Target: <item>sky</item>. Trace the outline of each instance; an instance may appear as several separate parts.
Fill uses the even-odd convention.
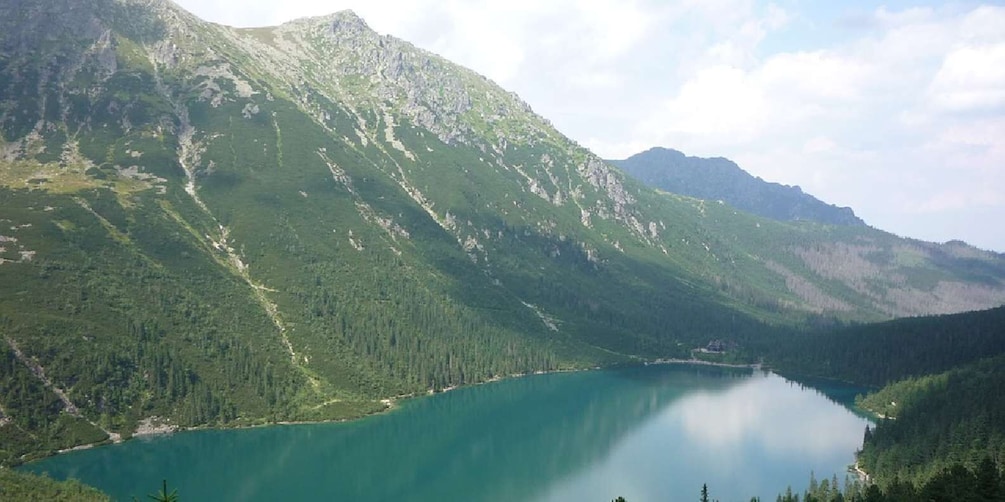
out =
[[[241,27],[275,25],[296,18],[352,9],[378,32],[398,37],[477,71],[519,96],[563,133],[604,158],[621,159],[655,146],[678,149],[689,155],[728,158],[764,180],[798,186],[828,203],[850,207],[870,225],[903,236],[938,242],[960,239],[984,249],[1005,252],[1005,2],[844,1],[658,0],[174,0],[205,20]]]

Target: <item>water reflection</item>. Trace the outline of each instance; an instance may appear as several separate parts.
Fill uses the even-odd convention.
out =
[[[551,488],[541,500],[554,501],[600,499],[597,494],[623,495],[629,500],[677,500],[696,499],[702,484],[707,482],[714,498],[722,500],[746,500],[755,495],[769,501],[788,486],[805,487],[812,470],[819,477],[829,478],[836,473],[843,483],[845,468],[853,459],[853,452],[860,444],[866,421],[815,392],[776,376],[758,373],[739,384],[717,392],[699,391],[675,401],[624,439],[604,461]]]
[[[493,501],[528,500],[609,500],[620,493],[634,501],[688,499],[706,481],[720,500],[746,499],[755,494],[773,495],[786,484],[803,482],[814,467],[820,473],[845,465],[860,441],[865,422],[814,393],[795,388],[777,376],[690,366],[665,366],[574,374],[537,376],[458,390],[431,398],[408,401],[396,412],[352,423],[277,427],[238,431],[199,431],[69,454],[29,466],[30,471],[50,471],[54,477],[76,477],[107,490],[120,500],[155,490],[164,476],[190,500],[470,500]]]

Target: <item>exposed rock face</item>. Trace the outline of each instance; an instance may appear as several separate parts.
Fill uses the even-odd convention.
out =
[[[676,239],[667,237],[668,218],[641,207],[637,189],[627,185],[622,173],[565,138],[520,99],[481,76],[395,38],[377,34],[351,11],[293,21],[274,28],[236,29],[205,23],[164,0],[8,1],[12,14],[0,22],[6,33],[0,42],[8,56],[4,67],[8,76],[0,121],[5,130],[3,152],[7,161],[42,160],[56,149],[78,152],[68,164],[95,166],[103,160],[60,145],[58,135],[72,139],[81,130],[94,130],[96,111],[113,116],[121,133],[135,138],[174,134],[179,167],[186,173],[186,189],[201,208],[211,211],[198,195],[202,179],[212,179],[222,160],[205,155],[228,134],[191,118],[191,110],[205,104],[220,111],[236,105],[240,118],[253,123],[272,123],[278,143],[270,148],[282,151],[282,133],[274,112],[264,110],[278,98],[288,100],[348,150],[361,154],[374,147],[388,159],[374,164],[448,233],[467,254],[485,257],[495,252],[487,241],[502,239],[498,229],[487,223],[497,215],[538,228],[547,235],[564,237],[586,231],[578,240],[608,244],[606,252],[589,245],[591,260],[607,252],[624,252],[626,243],[653,249],[668,257]],[[782,220],[808,219],[855,226],[863,223],[848,209],[828,206],[792,187],[780,187],[796,202],[763,201],[757,193],[771,187],[746,175],[731,162],[703,186],[681,163],[718,161],[687,158],[678,152],[656,149],[619,163],[626,167],[642,164],[651,179],[654,162],[669,161],[681,193],[711,198],[718,194],[739,208],[758,207]],[[449,196],[428,183],[444,152],[454,148],[478,153],[461,168],[473,191],[492,176],[507,183],[504,189],[481,190],[482,208],[454,208]],[[356,203],[363,217],[398,238],[411,232],[364,200]],[[114,164],[117,173],[131,172],[131,178],[167,180],[138,158],[135,165]],[[683,237],[678,239],[711,255],[719,255],[707,238]],[[591,234],[604,221],[616,224],[625,235]],[[354,194],[352,175],[339,167],[334,177]],[[118,90],[120,78],[136,78],[141,83],[127,94]],[[848,283],[856,292],[870,296],[862,283]],[[883,307],[883,313],[904,313],[902,308]],[[328,166],[339,165],[328,153],[323,155]],[[524,193],[536,196],[541,202],[523,201]],[[28,110],[17,96],[32,97]],[[806,260],[807,253],[793,246],[794,254]],[[706,217],[706,206],[700,205],[699,215]]]
[[[755,336],[775,323],[798,325],[813,315],[859,320],[990,306],[1005,296],[1003,256],[977,252],[963,244],[917,245],[859,225],[840,229],[759,219],[722,204],[650,191],[555,130],[520,99],[483,77],[405,42],[375,33],[349,11],[268,28],[238,29],[206,23],[162,0],[0,0],[0,253],[0,326],[26,357],[46,369],[44,383],[25,362],[9,370],[37,386],[30,403],[59,402],[56,388],[77,407],[76,426],[102,433],[90,419],[109,415],[118,428],[158,415],[174,425],[344,418],[384,409],[381,399],[524,372],[595,365],[635,357],[672,357],[703,339]],[[0,397],[6,427],[35,427]]]

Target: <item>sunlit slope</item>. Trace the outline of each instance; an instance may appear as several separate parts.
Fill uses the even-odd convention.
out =
[[[823,203],[798,188],[769,183],[748,174],[727,159],[689,157],[673,150],[654,148],[625,160],[612,162],[653,188],[705,200],[697,203],[709,239],[729,237],[732,242],[708,246],[723,251],[739,245],[745,252],[762,260],[772,278],[747,282],[764,284],[781,278],[786,284],[770,294],[783,299],[786,293],[796,297],[783,300],[790,305],[823,313],[860,318],[862,311],[873,311],[882,317],[893,317],[949,313],[992,307],[1003,304],[1002,290],[1003,264],[1002,255],[980,250],[959,241],[937,244],[902,238],[864,226],[849,208],[840,208]],[[784,223],[749,222],[726,207],[713,214],[706,211],[717,206],[729,206]]]
[[[379,36],[349,12],[267,28],[239,30],[203,22],[160,0],[0,1],[0,27],[0,328],[4,337],[0,429],[5,459],[129,433],[151,416],[179,425],[343,418],[383,409],[381,399],[518,373],[678,355],[711,338],[752,337],[777,326],[800,327],[808,320],[884,318],[906,312],[888,292],[937,301],[941,286],[962,304],[912,302],[919,313],[1002,301],[1002,257],[948,248],[942,262],[909,253],[929,245],[909,242],[875,231],[780,223],[756,218],[716,204],[649,191],[563,136],[519,99],[481,76],[391,37]],[[860,283],[845,279],[856,258],[889,260]],[[928,271],[925,282],[900,274],[906,266]]]

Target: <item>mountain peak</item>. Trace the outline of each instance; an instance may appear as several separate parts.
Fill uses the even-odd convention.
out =
[[[350,9],[346,9],[335,12],[324,17],[332,21],[346,24],[357,25],[365,27],[368,27],[363,18]]]
[[[295,19],[282,24],[281,26],[314,26],[322,24],[329,25],[333,32],[347,32],[351,33],[370,32],[374,31],[368,25],[365,20],[352,10],[345,9],[328,14],[317,16],[309,16]]]
[[[655,147],[623,160],[610,161],[647,185],[671,192],[707,200],[721,200],[741,210],[780,221],[807,220],[840,225],[865,225],[851,209],[834,206],[823,202],[806,193],[798,186],[790,186],[768,182],[749,174],[732,161],[723,157],[709,158],[692,157],[673,149]]]
[[[641,153],[635,155],[656,154],[678,156],[682,157],[687,156],[682,152],[675,149],[657,146],[648,149]]]
[[[516,374],[659,357],[681,357],[710,338],[751,340],[761,333],[826,318],[861,320],[982,308],[1005,302],[1005,258],[911,242],[865,227],[784,224],[744,214],[728,206],[648,191],[564,136],[518,98],[482,76],[391,36],[378,35],[350,10],[274,27],[242,30],[200,20],[166,0],[0,0],[0,269],[1,389],[34,381],[24,399],[1,402],[11,425],[40,439],[29,444],[18,434],[0,434],[0,463],[112,433],[132,433],[138,421],[153,415],[181,426],[349,418],[385,409],[384,398]],[[740,168],[726,159],[700,159],[702,176],[735,179]],[[54,389],[66,389],[64,407],[36,405],[59,401]],[[662,150],[668,159],[695,160],[673,150]],[[36,364],[51,380],[37,382]]]

